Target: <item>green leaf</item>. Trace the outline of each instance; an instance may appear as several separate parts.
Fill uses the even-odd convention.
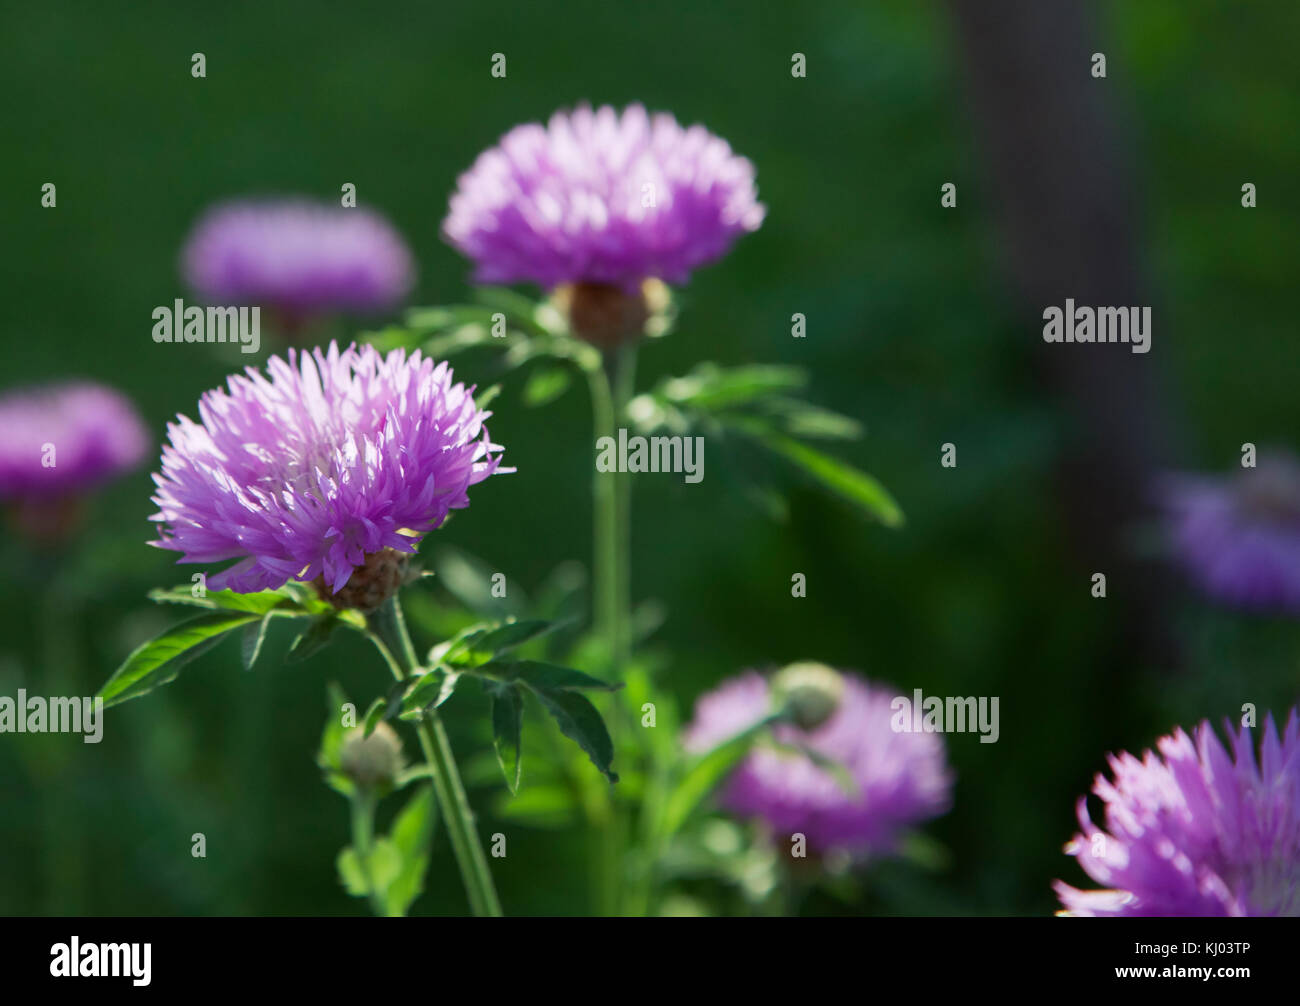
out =
[[[267,591],[252,593],[239,593],[229,590],[203,592],[202,596],[195,596],[190,587],[181,586],[176,588],[151,590],[147,597],[158,603],[172,603],[189,605],[212,610],[225,610],[264,614],[279,606],[292,603],[292,599],[278,591]]]
[[[340,623],[335,615],[331,614],[317,617],[296,637],[285,658],[286,662],[300,662],[315,654],[327,645],[334,631]]]
[[[568,691],[591,690],[615,691],[623,687],[623,683],[609,683],[574,669],[539,661],[522,660],[505,662],[494,661],[477,669],[479,673],[509,681],[519,681],[537,690],[548,691]]]
[[[522,697],[518,687],[513,685],[494,685],[489,689],[491,700],[491,714],[495,752],[510,791],[514,795],[518,790],[521,774]]]
[[[756,738],[762,734],[775,717],[769,717],[721,743],[696,759],[673,789],[666,803],[660,827],[663,837],[670,837],[678,831],[694,810],[750,750]]]
[[[894,527],[901,525],[904,518],[901,510],[885,488],[875,479],[845,463],[822,453],[770,428],[766,422],[748,417],[729,417],[723,423],[751,436],[804,471],[822,484],[869,512],[887,526]]]
[[[861,795],[860,788],[850,772],[843,764],[802,743],[786,744],[773,740],[769,742],[776,749],[806,757],[819,768],[828,773],[836,784],[846,796],[853,800],[859,799]]]
[[[252,670],[261,651],[272,615],[268,612],[258,623],[246,625],[242,631],[241,644],[241,657],[245,670]]]
[[[478,409],[485,409],[494,400],[499,396],[502,390],[501,384],[497,383],[478,393],[474,403]]]
[[[431,858],[433,837],[436,829],[437,819],[432,787],[425,784],[417,788],[395,820],[389,834],[389,840],[400,856],[400,869],[387,888],[385,901],[389,916],[404,916],[411,905],[423,890],[424,880]]]
[[[542,786],[530,784],[516,795],[508,796],[503,793],[495,811],[501,816],[532,827],[545,828],[562,828],[571,826],[576,819],[577,811],[574,794],[569,787],[560,785]]]
[[[322,733],[320,746],[317,757],[317,764],[323,770],[337,770],[340,764],[339,754],[346,731],[342,721],[343,706],[351,704],[339,684],[331,682],[327,689],[327,718]]]
[[[401,714],[404,719],[418,718],[421,711],[430,707],[439,707],[450,698],[460,677],[460,673],[444,667],[438,667],[420,676],[409,689],[401,701]]]
[[[460,633],[452,640],[430,651],[430,663],[444,662],[464,666],[474,666],[488,662],[501,654],[549,632],[555,627],[552,623],[541,620],[512,620],[494,625],[483,625],[470,627]]]
[[[519,591],[512,586],[507,597],[494,596],[492,576],[498,571],[477,558],[457,549],[444,545],[435,552],[433,566],[441,585],[466,607],[479,614],[498,617],[513,614],[518,610],[520,602]]]
[[[526,296],[506,287],[479,286],[474,289],[474,299],[493,312],[499,312],[505,315],[507,320],[517,322],[532,334],[539,335],[546,334],[546,329],[538,322],[538,304]]]
[[[350,895],[357,897],[368,897],[372,890],[381,895],[389,888],[401,873],[402,865],[401,854],[391,840],[382,837],[373,843],[367,861],[368,869],[364,868],[361,857],[351,845],[341,851],[336,861],[340,881]]]
[[[197,617],[176,626],[133,651],[98,693],[107,707],[147,693],[175,678],[181,667],[216,645],[228,633],[258,619],[258,614],[220,611]]]
[[[610,769],[614,753],[612,740],[599,713],[591,702],[578,692],[562,690],[543,690],[533,685],[532,690],[549,714],[554,718],[562,733],[578,744],[597,768],[613,783],[618,782],[618,776]]]
[[[368,709],[363,722],[363,736],[368,737],[372,734],[375,728],[385,717],[385,713],[389,705],[388,700],[384,697],[377,697]]]
[[[786,432],[795,437],[805,437],[817,439],[829,439],[852,440],[860,438],[863,433],[862,425],[856,420],[832,411],[796,399],[774,398],[762,404],[764,411],[780,417]]]
[[[540,407],[555,401],[567,391],[571,384],[572,379],[570,371],[567,367],[556,365],[541,365],[532,370],[522,392],[523,403],[530,407]]]
[[[669,402],[708,412],[744,405],[787,391],[800,389],[806,385],[807,377],[803,370],[796,367],[777,365],[753,365],[724,369],[710,363],[702,363],[684,377],[671,378],[661,383],[658,393]]]
[[[453,329],[461,330],[477,326],[490,338],[489,329],[494,311],[488,307],[480,305],[449,305],[433,307],[419,307],[408,310],[405,316],[406,323],[409,328],[421,333],[441,332]]]

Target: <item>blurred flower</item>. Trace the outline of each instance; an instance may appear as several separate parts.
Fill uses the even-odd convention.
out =
[[[413,285],[413,262],[401,236],[377,213],[364,209],[327,205],[299,199],[282,201],[244,201],[228,203],[212,209],[195,226],[182,253],[182,270],[187,283],[211,303],[266,306],[292,326],[308,317],[339,312],[374,313],[388,309],[401,300]]]
[[[848,673],[838,674],[835,688],[825,688],[827,668],[814,676],[807,664],[796,665],[797,675],[778,674],[775,686],[757,672],[748,672],[727,681],[700,698],[684,739],[688,751],[705,752],[777,712],[777,694],[796,699],[788,711],[793,715],[817,708],[810,730],[788,722],[774,725],[775,745],[759,741],[728,779],[719,795],[722,805],[737,816],[761,818],[776,834],[804,833],[811,852],[886,853],[892,851],[903,829],[944,812],[950,804],[951,779],[941,738],[933,734],[894,732],[891,728],[892,691]],[[805,748],[842,767],[848,776],[844,780],[797,749]],[[835,700],[834,710],[824,708],[827,697]]]
[[[328,591],[340,591],[357,567],[376,565],[367,559],[387,549],[411,554],[424,534],[442,524],[451,509],[468,507],[468,488],[500,470],[500,447],[491,443],[483,422],[491,414],[476,407],[471,389],[454,382],[448,365],[396,349],[384,357],[371,346],[341,350],[333,343],[326,351],[288,352],[288,361],[274,356],[268,362],[269,380],[254,368],[228,379],[228,390],[208,390],[199,401],[200,425],[181,415],[169,428],[154,500],[158,506],[159,540],[151,544],[185,553],[182,562],[212,563],[235,558],[243,560],[208,579],[208,586],[246,592],[277,588],[290,580],[310,581],[321,575]]]
[[[1141,761],[1128,753],[1108,758],[1113,781],[1098,774],[1092,791],[1105,802],[1106,834],[1089,819],[1085,797],[1078,801],[1078,817],[1082,830],[1065,849],[1092,879],[1113,889],[1081,891],[1059,881],[1054,885],[1067,914],[1095,916],[1300,916],[1300,728],[1294,708],[1280,740],[1271,715],[1266,718],[1258,764],[1250,729],[1244,727],[1235,735],[1227,725],[1234,753],[1231,758],[1206,720],[1196,728],[1194,741],[1181,728],[1157,742],[1159,756],[1147,750]]]
[[[1291,454],[1260,455],[1257,467],[1244,469],[1232,479],[1211,480],[1180,477],[1169,480],[1164,500],[1170,514],[1170,533],[1179,558],[1199,587],[1214,600],[1240,608],[1283,610],[1300,615],[1300,466]]]
[[[79,501],[85,494],[136,466],[144,457],[150,442],[144,424],[130,401],[113,389],[91,382],[70,382],[9,392],[0,398],[0,500],[11,507],[22,529],[44,539],[63,536],[74,521]]]
[[[631,326],[645,323],[645,311],[639,291],[648,279],[685,284],[693,269],[722,257],[739,235],[758,229],[766,209],[757,202],[753,165],[700,125],[684,128],[668,113],[649,114],[637,103],[620,114],[609,106],[555,113],[546,127],[533,122],[513,128],[461,176],[442,230],[446,239],[475,263],[474,281],[481,283],[533,282],[545,289],[575,283],[571,301],[579,334],[586,334],[585,322]],[[599,336],[592,341],[610,343],[618,338]]]

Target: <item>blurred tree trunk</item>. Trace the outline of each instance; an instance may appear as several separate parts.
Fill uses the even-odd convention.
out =
[[[1161,391],[1158,368],[1169,334],[1142,274],[1139,201],[1130,161],[1133,144],[1122,132],[1116,95],[1131,91],[1117,47],[1098,40],[1094,5],[1086,0],[949,0],[975,128],[997,214],[1005,272],[1051,397],[1069,412],[1071,436],[1059,469],[1064,515],[1086,571],[1107,573],[1108,597],[1120,603],[1125,645],[1137,644],[1140,657],[1165,664],[1173,661],[1165,602],[1167,573],[1159,566],[1133,556],[1132,531],[1149,517],[1149,482],[1170,460],[1172,426]],[[1151,352],[1136,355],[1128,345],[1047,344],[1042,341],[1043,309],[1069,299],[1086,306],[1153,306]],[[1107,78],[1092,77],[1092,55],[1099,51],[1107,56]]]

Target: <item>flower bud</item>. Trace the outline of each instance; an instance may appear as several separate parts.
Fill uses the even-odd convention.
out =
[[[368,738],[361,727],[350,731],[344,739],[340,751],[340,765],[342,772],[358,786],[364,789],[393,785],[403,768],[401,741],[395,731],[386,723],[380,721]]]
[[[777,673],[772,680],[772,694],[778,709],[784,711],[797,726],[806,731],[811,731],[824,724],[837,711],[844,692],[844,681],[839,673],[826,665],[815,662],[798,662],[789,665]]]

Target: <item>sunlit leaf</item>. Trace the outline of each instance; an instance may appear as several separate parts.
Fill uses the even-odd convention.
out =
[[[436,807],[431,785],[424,785],[415,790],[395,820],[389,832],[389,840],[400,856],[400,867],[384,894],[389,916],[404,916],[411,905],[423,890],[424,880],[432,854],[432,842],[437,823]]]
[[[105,706],[111,706],[146,693],[174,679],[183,666],[216,645],[229,633],[257,620],[257,613],[218,611],[182,623],[134,650],[99,692]]]

